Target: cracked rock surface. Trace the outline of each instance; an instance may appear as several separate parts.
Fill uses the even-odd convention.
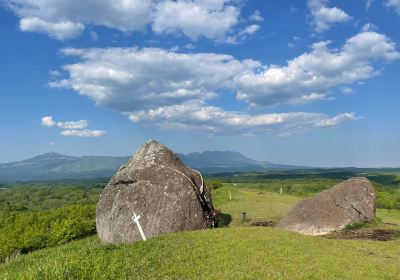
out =
[[[346,225],[358,222],[374,220],[376,211],[375,202],[375,195],[373,187],[369,180],[363,177],[356,177],[347,180],[339,184],[328,190],[319,193],[316,197],[302,200],[286,215],[278,225],[279,228],[286,229],[308,235],[322,235],[333,231],[343,229]]]
[[[140,215],[139,222],[147,238],[173,232],[202,229],[215,226],[215,216],[209,190],[204,184],[203,179],[200,173],[185,166],[177,156],[169,149],[156,141],[151,140],[140,147],[128,162],[120,168],[102,192],[96,211],[96,225],[98,236],[103,243],[129,243],[142,239],[137,226],[132,220],[133,214]]]

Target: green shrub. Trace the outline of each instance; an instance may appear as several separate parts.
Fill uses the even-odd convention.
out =
[[[208,186],[210,189],[211,190],[215,190],[220,188],[223,187],[223,183],[219,180],[217,179],[215,179],[211,181],[208,185]]]
[[[5,212],[0,215],[0,262],[5,260],[9,256],[18,251],[25,253],[38,249],[63,244],[72,240],[88,236],[95,233],[95,205],[71,205],[47,211]]]

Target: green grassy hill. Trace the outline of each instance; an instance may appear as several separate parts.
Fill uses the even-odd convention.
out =
[[[39,251],[23,257],[1,268],[2,279],[168,279],[399,279],[400,271],[400,241],[391,242],[332,240],[316,237],[304,236],[275,229],[265,228],[233,227],[230,228],[173,234],[130,245],[112,246],[100,246],[96,237],[74,242],[61,247]]]
[[[363,240],[333,240],[320,237],[305,236],[272,228],[252,227],[251,223],[255,221],[278,220],[301,198],[294,196],[269,192],[258,189],[235,188],[226,186],[213,192],[214,203],[221,212],[221,216],[229,226],[224,228],[166,235],[144,242],[138,242],[132,245],[106,246],[100,245],[96,236],[91,237],[60,246],[36,251],[0,266],[0,279],[220,279],[399,279],[400,271],[400,240],[386,242]],[[378,216],[384,222],[400,225],[400,210],[378,210]],[[248,222],[242,223],[242,211],[247,212]],[[228,200],[230,191],[233,200]]]

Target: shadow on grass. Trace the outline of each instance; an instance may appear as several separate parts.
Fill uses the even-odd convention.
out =
[[[218,214],[217,212],[218,226],[219,227],[226,227],[231,223],[232,219],[231,215],[220,212]]]

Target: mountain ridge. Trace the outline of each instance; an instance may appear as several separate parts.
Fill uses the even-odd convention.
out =
[[[20,161],[0,164],[0,181],[31,181],[40,180],[73,179],[104,177],[111,177],[121,165],[125,164],[129,160],[130,156],[113,157],[115,156],[71,156],[53,152],[48,152]],[[292,169],[297,166],[282,165],[276,164],[266,161],[260,161],[249,158],[238,152],[232,151],[205,151],[186,154],[177,154],[186,165],[203,172],[219,172],[258,171],[268,169]]]

